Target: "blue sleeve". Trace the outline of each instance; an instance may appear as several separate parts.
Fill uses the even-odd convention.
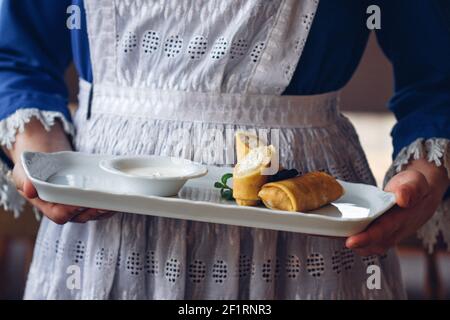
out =
[[[390,110],[394,112],[397,122],[391,133],[394,146],[394,158],[401,149],[419,138],[431,138],[435,137],[450,139],[450,0],[386,0],[379,2],[381,10],[381,30],[377,31],[378,40],[385,53],[392,63],[395,76],[395,93],[389,104]]]
[[[44,110],[61,112],[70,121],[70,115],[67,105],[67,92],[64,80],[64,72],[71,60],[70,32],[66,26],[67,15],[66,10],[71,1],[53,0],[0,0],[0,121],[22,108],[36,108]]]

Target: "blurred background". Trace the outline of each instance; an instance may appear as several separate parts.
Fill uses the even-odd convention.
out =
[[[387,111],[387,103],[392,93],[393,85],[392,71],[390,65],[377,45],[375,37],[372,35],[363,58],[356,73],[345,88],[342,95],[342,110],[353,122],[359,134],[363,147],[367,154],[370,165],[376,177],[379,186],[382,185],[383,177],[391,162],[392,149],[391,144],[390,131],[395,122],[393,115]],[[30,209],[18,219],[14,219],[10,213],[4,213],[0,207],[0,299],[21,299],[27,273],[31,259],[38,223]],[[432,255],[426,253],[417,239],[413,237],[400,245],[398,249],[404,281],[409,299],[450,299],[450,254],[446,252],[445,246],[441,243]],[[67,74],[67,82],[70,89],[72,107],[76,105],[77,77],[72,67]]]

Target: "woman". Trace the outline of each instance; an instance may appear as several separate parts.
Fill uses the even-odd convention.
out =
[[[22,150],[55,151],[73,149],[86,152],[116,154],[153,154],[179,156],[211,164],[219,164],[224,155],[211,153],[213,142],[201,134],[211,129],[224,133],[228,130],[278,129],[281,164],[302,171],[325,170],[342,179],[374,184],[373,178],[353,127],[338,111],[338,92],[351,77],[361,56],[368,37],[366,8],[372,3],[327,0],[245,1],[101,1],[95,0],[73,1],[83,8],[81,30],[64,30],[68,1],[45,2],[2,0],[0,14],[0,111],[2,142],[13,170],[12,178],[19,192],[44,214],[24,298],[130,299],[135,298],[166,299],[211,299],[404,298],[396,256],[391,248],[430,219],[442,200],[449,184],[447,171],[449,167],[450,43],[448,5],[438,1],[375,1],[382,9],[382,29],[376,32],[381,45],[392,62],[396,76],[396,92],[389,106],[399,119],[393,131],[395,159],[385,189],[396,194],[398,205],[363,232],[347,239],[333,239],[300,234],[185,221],[71,207],[41,201],[24,174],[19,159]],[[66,106],[63,72],[73,58],[80,75],[80,106],[72,122]],[[81,266],[82,283],[79,291],[66,288],[66,268],[71,265]],[[367,288],[367,265],[378,264],[382,270],[380,291]],[[1,195],[3,204],[17,211],[18,199],[6,181]],[[444,225],[448,212],[440,210],[433,218],[433,226],[426,235],[431,240]],[[175,134],[180,128],[185,134],[182,139]]]

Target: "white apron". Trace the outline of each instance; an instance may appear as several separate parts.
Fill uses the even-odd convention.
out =
[[[338,92],[314,96],[279,96],[288,85],[300,58],[319,0],[194,0],[85,0],[93,73],[93,85],[80,81],[80,107],[75,117],[76,132],[75,149],[86,152],[123,155],[150,154],[178,156],[213,165],[232,165],[235,159],[229,148],[216,148],[217,142],[230,141],[237,129],[270,131],[277,130],[281,165],[301,171],[324,170],[341,179],[357,182],[375,183],[353,127],[338,111]],[[53,299],[327,299],[404,298],[396,254],[392,252],[382,257],[360,258],[344,246],[345,239],[334,239],[291,233],[145,216],[119,212],[109,220],[59,226],[45,218],[42,222],[24,298]],[[367,265],[376,264],[381,267],[381,290],[370,290],[367,286]],[[81,288],[71,290],[66,287],[67,267],[75,264],[81,268]]]

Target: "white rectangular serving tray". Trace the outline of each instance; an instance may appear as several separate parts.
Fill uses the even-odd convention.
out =
[[[395,203],[395,196],[373,186],[339,181],[345,190],[345,194],[341,198],[329,205],[306,214],[301,213],[272,210],[262,207],[240,207],[235,202],[221,199],[219,190],[214,187],[214,182],[219,180],[223,174],[232,172],[232,168],[208,166],[208,175],[200,178],[189,180],[176,197],[163,197],[140,195],[126,188],[120,177],[100,169],[99,162],[104,159],[109,159],[113,156],[83,154],[78,152],[41,153],[25,152],[22,156],[25,171],[35,187],[41,199],[50,202],[93,208],[147,215],[233,225],[329,236],[345,237],[361,232],[375,219],[392,207]]]

